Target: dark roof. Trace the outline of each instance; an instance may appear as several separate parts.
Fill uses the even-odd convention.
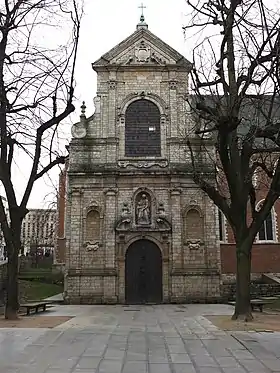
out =
[[[259,128],[273,125],[271,124],[279,123],[279,130],[280,128],[280,96],[264,95],[247,95],[242,101],[241,107],[239,114],[240,123],[238,127],[238,132],[241,138],[245,137],[248,133],[252,125],[257,125]],[[189,101],[193,109],[195,109],[196,103],[203,101],[208,106],[214,109],[220,110],[221,114],[224,110],[226,115],[225,98],[221,96],[209,95],[202,96],[202,99],[195,95],[189,95]],[[267,147],[272,145],[271,140],[255,139],[255,145]]]

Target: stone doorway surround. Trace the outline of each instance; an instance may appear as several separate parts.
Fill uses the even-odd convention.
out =
[[[130,245],[126,252],[125,263],[125,296],[126,304],[157,304],[162,303],[162,258],[161,251],[156,244],[149,240],[142,239],[137,241],[136,241]]]
[[[139,234],[139,232],[131,233],[131,231],[127,238],[126,235],[119,235],[117,246],[118,252],[117,258],[118,274],[118,302],[124,305],[125,301],[125,263],[126,253],[130,246],[134,243],[140,240],[144,239],[150,241],[155,244],[159,248],[161,252],[162,262],[162,303],[168,303],[170,299],[170,283],[169,276],[170,272],[169,263],[169,244],[168,235],[162,235],[158,232],[147,232],[147,234],[143,233]]]

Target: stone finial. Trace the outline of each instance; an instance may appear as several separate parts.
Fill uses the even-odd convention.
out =
[[[81,109],[81,113],[80,117],[81,117],[85,118],[86,116],[85,117],[86,108],[85,101],[83,101],[82,104]]]

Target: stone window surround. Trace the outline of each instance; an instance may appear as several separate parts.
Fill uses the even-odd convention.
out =
[[[189,243],[189,239],[186,234],[186,220],[188,212],[192,210],[196,210],[199,214],[200,217],[202,221],[202,223],[203,237],[200,237],[201,242],[204,242],[206,228],[205,227],[205,218],[203,213],[200,207],[197,203],[193,204],[194,203],[189,203],[191,204],[186,205],[184,209],[182,210],[183,228],[183,237],[185,245],[188,241]]]
[[[98,213],[99,215],[100,225],[99,229],[100,231],[99,236],[99,240],[98,240],[101,244],[103,241],[103,221],[104,219],[103,212],[98,203],[94,202],[90,204],[90,205],[83,209],[82,224],[82,241],[84,245],[86,241],[87,232],[86,229],[86,221],[88,214],[92,211],[94,211]]]
[[[274,243],[278,242],[277,235],[276,218],[276,214],[275,209],[273,206],[270,212],[272,223],[272,240],[260,240],[259,238],[259,234],[256,235],[255,243],[257,244],[270,243]],[[264,200],[265,199],[263,199],[259,201],[256,206],[256,209],[257,211],[260,205]]]
[[[155,94],[142,92],[128,95],[119,108],[118,121],[118,136],[120,140],[119,143],[119,159],[128,160],[156,159],[166,159],[167,154],[166,145],[166,139],[167,135],[166,131],[167,117],[167,111],[166,113],[168,107],[162,99]],[[142,157],[144,156],[136,157],[131,157],[125,156],[125,113],[129,105],[134,102],[141,99],[145,99],[150,101],[154,103],[158,107],[160,114],[160,125],[161,147],[161,156],[156,156]]]
[[[217,208],[218,214],[218,227],[219,239],[220,237],[220,230],[221,228],[222,236],[223,240],[219,240],[220,243],[227,243],[227,230],[226,219],[222,211]],[[220,228],[220,224],[221,222],[221,226]]]

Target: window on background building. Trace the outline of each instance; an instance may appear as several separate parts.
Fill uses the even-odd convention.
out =
[[[225,218],[223,214],[220,210],[218,210],[219,222],[219,239],[221,242],[225,242],[226,240],[226,231],[225,222]]]
[[[149,100],[142,99],[133,102],[127,108],[125,116],[125,156],[135,157],[160,156],[161,152],[160,118],[160,112],[157,106]]]
[[[269,213],[266,219],[263,223],[258,233],[257,238],[258,241],[273,241],[275,240],[274,227],[274,209],[272,209]],[[261,209],[263,202],[264,201],[260,201],[256,207],[257,212],[258,211]]]
[[[258,239],[261,241],[270,241],[274,240],[273,233],[273,224],[272,213],[270,212],[267,218],[262,225],[258,235]]]

